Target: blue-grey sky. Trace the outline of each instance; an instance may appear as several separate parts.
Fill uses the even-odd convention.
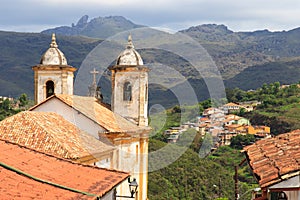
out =
[[[89,15],[90,19],[96,17],[112,16],[114,15],[123,16],[135,23],[154,27],[167,28],[175,30],[179,30],[206,23],[224,24],[228,26],[230,30],[239,31],[257,30],[268,29],[273,31],[282,30],[289,30],[300,26],[300,0],[197,0],[5,0],[1,2],[0,13],[0,30],[30,32],[39,32],[45,29],[65,25],[69,26],[73,23],[76,23],[81,16],[85,15]]]

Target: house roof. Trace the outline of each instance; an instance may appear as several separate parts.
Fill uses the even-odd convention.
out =
[[[80,159],[97,156],[111,151],[115,148],[98,140],[87,133],[81,130],[58,114],[50,112],[43,112],[25,111],[7,118],[0,122],[0,139],[12,142],[35,150],[64,158],[77,160]]]
[[[96,197],[101,197],[113,189],[127,178],[128,178],[129,174],[121,171],[111,170],[85,165],[77,164],[67,160],[48,155],[14,144],[0,140],[0,191],[2,199],[96,199]],[[83,193],[91,194],[89,196]]]
[[[204,117],[200,118],[200,120],[201,122],[206,121],[210,121],[210,119],[206,117]]]
[[[54,98],[58,99],[69,106],[78,111],[105,129],[109,132],[114,133],[123,133],[138,132],[148,128],[146,127],[141,128],[129,121],[123,117],[113,112],[105,106],[99,103],[95,97],[91,97],[71,95],[61,94],[55,94],[39,104],[38,104],[29,110],[33,110],[37,107]]]
[[[230,102],[230,103],[225,104],[224,106],[236,106],[240,107],[238,104]]]
[[[228,119],[237,120],[241,119],[241,117],[237,115],[231,114],[227,115],[225,115],[225,118]]]
[[[238,128],[243,126],[244,125],[236,124],[232,124],[230,125],[226,125],[226,127],[231,128]]]
[[[245,147],[244,150],[250,166],[258,180],[261,187],[266,187],[281,181],[285,179],[299,174],[300,164],[300,130],[296,130],[289,133],[282,134],[276,137],[261,140],[252,145]]]

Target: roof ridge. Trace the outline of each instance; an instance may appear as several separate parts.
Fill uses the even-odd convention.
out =
[[[94,165],[90,165],[88,164],[75,162],[69,159],[63,158],[52,154],[46,153],[48,152],[43,152],[30,148],[26,146],[20,145],[20,144],[5,140],[0,138],[0,142],[9,143],[7,144],[18,146],[19,148],[23,148],[33,152],[39,154],[45,155],[56,159],[60,161],[65,162],[71,163],[71,164],[80,166],[89,168],[100,169],[107,171],[117,172],[120,173],[127,174],[127,172],[122,171],[114,169],[110,169],[102,167],[101,167]]]
[[[95,97],[82,96],[76,95],[57,94],[53,95],[56,97],[77,111],[78,111],[85,115],[85,116],[93,121],[106,130],[107,130],[107,133],[111,132],[108,128],[99,123],[96,116],[94,116],[95,118],[94,120],[89,114],[84,112],[81,110],[80,110],[73,105],[70,105],[68,101],[67,103],[66,100],[61,97],[71,97],[73,101],[73,98],[81,98],[90,99],[94,101],[92,102],[111,113],[114,117],[118,117],[120,119],[125,121],[131,125],[136,127],[136,129],[141,129],[137,125],[132,122],[119,114],[114,112],[106,107],[100,104]],[[124,128],[122,128],[118,123],[118,129],[121,129],[118,131],[113,132],[116,133],[125,133],[132,132],[129,130],[119,131]],[[94,108],[96,108],[95,106]]]
[[[81,194],[98,198],[99,197],[95,194],[93,194],[88,192],[77,190],[79,189],[72,188],[62,185],[49,181],[36,177],[21,170],[15,168],[0,161],[0,166],[6,168],[6,169],[17,173],[21,175],[34,180],[42,183],[45,184],[60,188],[60,189],[69,190],[69,191]]]

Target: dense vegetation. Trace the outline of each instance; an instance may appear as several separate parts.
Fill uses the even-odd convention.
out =
[[[212,100],[206,100],[194,106],[182,106],[184,107],[175,106],[171,109],[151,115],[152,137],[149,144],[149,160],[150,170],[153,163],[157,165],[164,160],[170,160],[177,156],[176,152],[180,152],[182,146],[189,147],[179,158],[166,167],[149,173],[149,199],[215,199],[219,198],[230,199],[234,199],[234,166],[238,165],[245,158],[240,151],[240,146],[236,145],[232,147],[223,146],[209,155],[210,149],[205,153],[206,157],[203,158],[202,151],[206,151],[205,147],[206,143],[203,143],[203,137],[194,131],[190,130],[183,133],[177,144],[167,144],[166,137],[162,132],[170,127],[179,126],[182,122],[193,121],[203,110],[212,106]],[[238,170],[240,183],[239,184],[240,194],[243,194],[250,189],[257,187],[247,164],[245,164]],[[166,145],[170,148],[168,152],[161,153],[159,159],[152,155],[153,152],[163,149]],[[237,138],[237,144],[240,144],[243,139]],[[248,193],[243,198],[249,198]],[[243,142],[249,142],[246,138]]]
[[[245,113],[243,117],[249,118],[252,124],[257,125],[266,125],[271,127],[271,132],[276,135],[300,128],[300,114],[300,88],[298,84],[292,84],[288,86],[283,86],[278,82],[269,84],[263,84],[262,87],[254,91],[244,91],[238,88],[232,89],[227,89],[227,97],[229,101],[236,102],[256,100],[260,101],[262,105],[258,105],[257,109],[250,113]]]
[[[152,131],[151,135],[153,139],[157,139],[166,142],[166,139],[164,134],[163,133],[167,128],[179,126],[183,123],[188,122],[194,122],[196,121],[196,117],[200,116],[204,109],[206,109],[212,106],[213,106],[213,102],[209,99],[203,101],[196,105],[188,106],[183,106],[181,107],[177,105],[169,109],[163,111],[159,110],[152,111],[153,113],[150,112],[150,126],[152,127]]]
[[[238,165],[243,159],[242,153],[238,150],[226,146],[220,148],[209,156],[205,158],[200,158],[197,152],[189,149],[177,160],[165,168],[149,173],[149,199],[155,199],[159,200],[170,199],[189,199],[193,200],[200,199],[206,200],[211,199],[216,199],[220,197],[227,199],[234,199],[234,166]],[[243,194],[251,188],[256,188],[255,181],[246,163],[239,170],[239,189],[240,194]],[[157,140],[151,139],[149,144],[150,158],[151,160],[151,152],[155,151],[164,147],[165,143]],[[168,156],[172,156],[172,152],[169,152],[164,159],[168,159]],[[246,194],[243,198],[247,199]]]
[[[26,94],[25,95],[24,93],[20,95],[18,99],[12,100],[11,100],[8,98],[0,98],[0,121],[19,112],[27,109],[31,106],[33,105],[33,101],[29,100]]]

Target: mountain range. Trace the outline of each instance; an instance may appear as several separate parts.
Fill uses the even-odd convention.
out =
[[[222,76],[226,87],[238,87],[245,90],[258,88],[264,83],[269,83],[277,81],[283,84],[287,84],[298,82],[300,78],[300,72],[299,68],[300,60],[300,27],[289,31],[271,32],[267,30],[262,30],[250,32],[235,32],[228,29],[225,25],[206,24],[188,28],[179,32],[188,35],[198,42],[204,47],[215,62]],[[71,66],[79,67],[86,56],[89,52],[106,38],[122,31],[143,27],[143,25],[138,25],[121,16],[100,17],[90,20],[88,16],[83,16],[77,23],[70,26],[64,26],[46,30],[39,33],[21,33],[0,31],[0,96],[11,96],[15,97],[24,92],[33,98],[33,73],[30,67],[39,63],[39,59],[49,46],[50,40],[49,34],[56,33],[59,37],[59,47],[65,54]],[[194,88],[199,98],[202,99],[209,97],[205,82],[199,74],[195,74],[191,65],[182,59],[179,59],[174,56],[161,56],[162,52],[153,52],[145,50],[141,50],[141,54],[145,62],[154,60],[158,57],[164,57],[167,64],[176,65],[181,74],[185,74],[190,83]],[[172,95],[170,90],[149,86],[150,94],[157,94],[161,97],[169,99]],[[110,85],[107,83],[103,91],[109,93],[110,88],[105,88]],[[160,103],[163,99],[153,99],[153,102]],[[170,104],[177,103],[175,101]]]

